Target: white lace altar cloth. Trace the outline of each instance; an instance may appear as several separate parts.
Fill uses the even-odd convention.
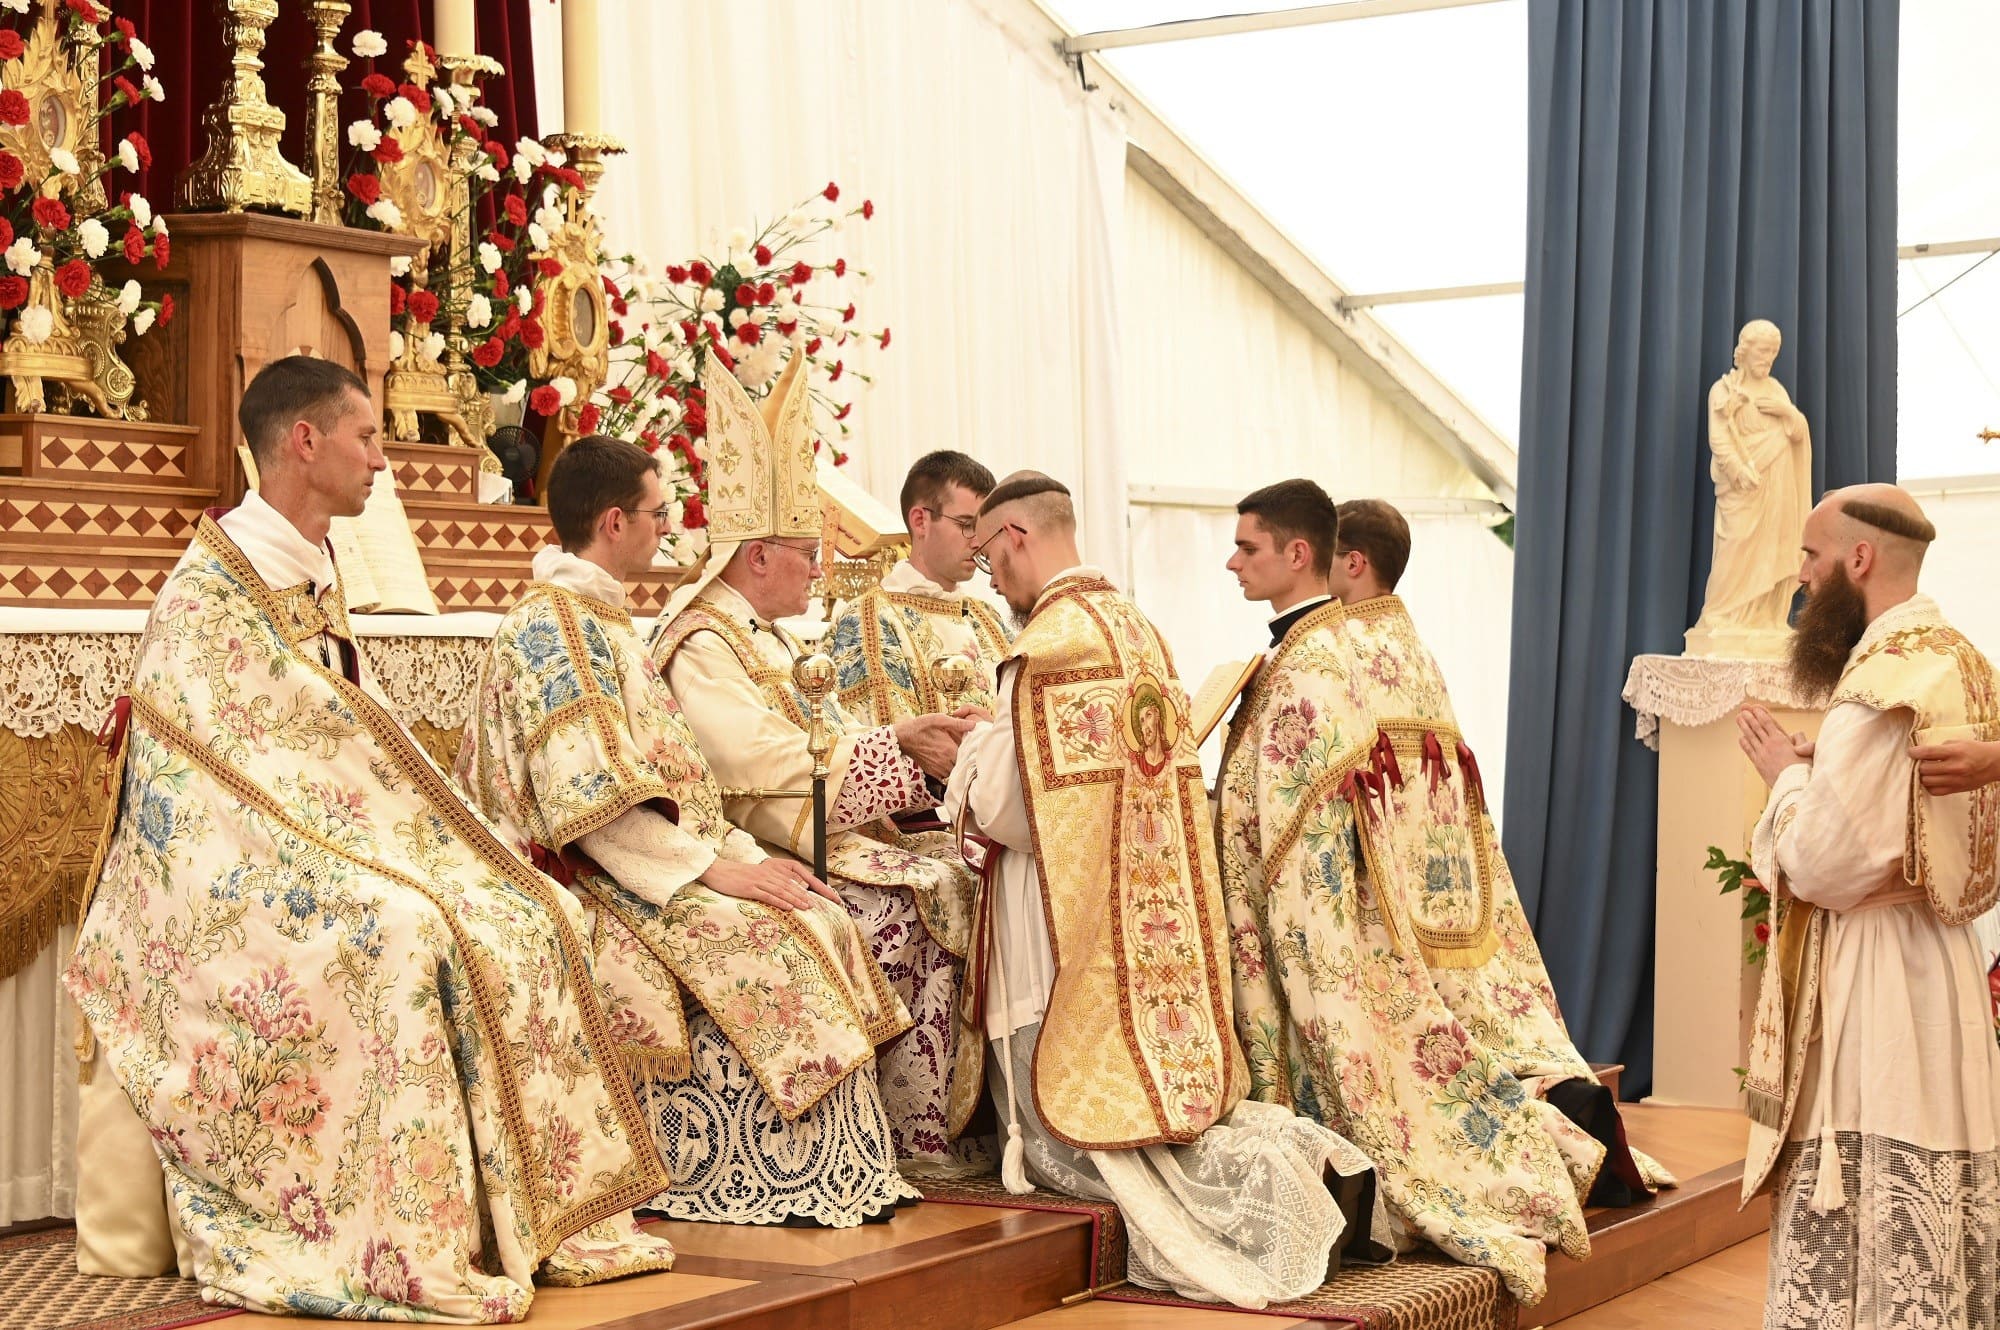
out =
[[[146,616],[144,610],[0,610],[0,725],[25,739],[46,738],[72,723],[95,732],[130,678]],[[420,720],[440,729],[457,730],[464,725],[498,614],[468,612],[435,616],[357,615],[350,618],[370,669],[398,721],[409,727]]]
[[[1622,694],[1623,700],[1636,711],[1636,737],[1649,748],[1658,750],[1661,721],[1692,728],[1724,718],[1748,700],[1787,708],[1814,709],[1791,688],[1786,662],[1766,660],[1755,661],[1673,655],[1650,654],[1634,657]]]

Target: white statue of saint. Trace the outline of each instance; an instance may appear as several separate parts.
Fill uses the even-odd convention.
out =
[[[1777,326],[1758,318],[1743,326],[1734,352],[1734,368],[1720,377],[1709,391],[1707,419],[1716,502],[1711,564],[1702,613],[1686,637],[1687,655],[1759,659],[1782,658],[1790,635],[1788,620],[1802,557],[1798,541],[1812,502],[1811,451],[1808,421],[1770,371],[1783,341]]]

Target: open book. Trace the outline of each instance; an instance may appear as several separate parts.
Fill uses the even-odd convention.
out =
[[[836,527],[835,548],[842,557],[854,559],[865,558],[905,539],[907,535],[904,522],[889,505],[878,500],[857,482],[823,460],[816,469],[823,504]]]
[[[1265,661],[1261,653],[1246,660],[1224,661],[1209,672],[1191,700],[1191,722],[1195,732],[1194,745],[1198,749],[1221,721],[1233,702],[1249,685]]]
[[[346,608],[352,613],[407,613],[437,616],[439,611],[408,516],[396,492],[393,469],[378,473],[361,516],[352,518],[336,517],[330,522],[329,535]],[[247,446],[238,445],[237,453],[251,487],[257,486],[257,468]]]

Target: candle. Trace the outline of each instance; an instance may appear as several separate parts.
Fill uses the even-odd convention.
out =
[[[433,0],[433,46],[440,54],[467,55],[476,54],[475,21],[475,0]]]
[[[565,132],[578,135],[600,133],[599,110],[598,0],[562,0],[562,35]]]

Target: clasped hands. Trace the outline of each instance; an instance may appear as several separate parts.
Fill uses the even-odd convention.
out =
[[[1809,764],[1816,747],[1803,733],[1787,733],[1764,706],[1749,704],[1737,712],[1740,746],[1767,785],[1771,787],[1787,767],[1797,764]]]
[[[992,720],[991,714],[981,707],[964,705],[949,715],[935,713],[911,717],[894,723],[893,730],[901,751],[912,759],[925,774],[939,780],[949,780],[962,740],[979,722]]]

